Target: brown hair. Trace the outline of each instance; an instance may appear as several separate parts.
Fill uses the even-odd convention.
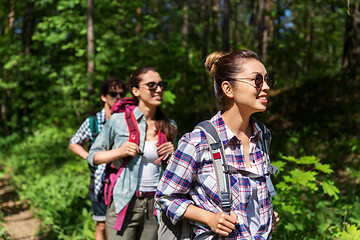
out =
[[[207,71],[213,75],[214,79],[214,89],[216,98],[221,102],[224,103],[224,95],[222,90],[221,85],[223,81],[228,81],[236,77],[235,75],[244,71],[243,66],[248,60],[253,59],[260,61],[258,55],[254,52],[250,50],[239,50],[231,53],[215,52],[208,55],[205,61],[205,67]],[[231,80],[230,83],[233,87],[233,83]]]
[[[127,92],[127,87],[124,81],[123,81],[118,78],[114,77],[110,77],[105,80],[104,81],[101,86],[101,91],[100,89],[101,96],[105,96],[109,93],[109,89],[116,88],[116,86],[117,86],[123,90],[123,94],[122,94],[124,97]]]
[[[169,120],[165,115],[162,110],[161,106],[157,106],[159,107],[156,107],[155,118],[156,124],[155,122],[156,129],[161,130],[164,134],[165,132],[168,141],[171,141],[175,140],[176,134],[176,129],[175,127]],[[129,84],[129,88],[134,100],[138,106],[138,101],[137,97],[134,96],[131,90],[134,87],[138,88],[139,84],[142,80],[142,75],[150,71],[158,72],[156,69],[150,66],[145,66],[137,69],[130,75]]]

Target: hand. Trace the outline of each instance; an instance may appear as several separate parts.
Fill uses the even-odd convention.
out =
[[[272,228],[271,232],[274,232],[276,229],[280,219],[279,220],[278,213],[274,211],[273,210],[272,224]]]
[[[166,142],[164,143],[159,146],[158,145],[158,149],[157,151],[159,156],[160,156],[164,155],[168,153],[172,153],[175,149],[173,143],[171,142]]]
[[[122,158],[130,156],[130,157],[134,157],[140,153],[140,149],[138,145],[136,143],[130,142],[126,142],[119,148],[120,152],[120,156],[118,157]]]
[[[215,215],[215,217],[209,219],[207,225],[211,227],[211,230],[217,234],[219,234],[222,236],[227,236],[232,232],[235,227],[235,223],[236,225],[238,223],[237,216],[232,210],[229,215],[223,212],[220,212]]]

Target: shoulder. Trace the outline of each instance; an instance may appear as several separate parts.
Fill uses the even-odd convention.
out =
[[[109,124],[113,125],[114,124],[126,124],[125,119],[123,111],[122,113],[113,113],[108,121],[109,123]]]
[[[207,143],[205,134],[202,130],[198,129],[195,129],[191,132],[185,133],[181,138],[179,141],[179,145],[182,144],[184,144],[192,146],[197,150],[195,151],[201,151],[201,149],[205,146],[207,146]]]
[[[96,113],[96,117],[99,119],[105,118],[105,109],[103,108],[102,110]]]
[[[89,128],[90,126],[90,121],[93,116],[90,116],[86,118],[81,125],[79,129],[80,131],[80,129],[84,130],[85,128]]]

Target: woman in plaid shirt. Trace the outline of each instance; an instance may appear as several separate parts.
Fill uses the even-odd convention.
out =
[[[228,239],[270,239],[274,219],[278,222],[278,218],[273,216],[272,200],[267,187],[264,174],[265,161],[260,139],[262,131],[251,117],[253,113],[265,111],[270,88],[274,85],[274,80],[267,72],[256,53],[248,50],[243,50],[230,53],[214,52],[207,57],[205,64],[206,69],[214,76],[214,84],[215,96],[224,105],[224,111],[220,111],[210,119],[218,131],[223,143],[228,164],[236,168],[246,170],[264,176],[264,178],[251,179],[240,174],[230,174],[232,200],[230,215],[225,214],[221,209],[220,199],[218,195],[217,178],[204,132],[198,129],[186,134],[180,139],[178,147],[168,165],[158,187],[155,198],[164,210],[167,216],[173,224],[184,218],[191,220],[196,239],[214,239],[220,235]]]

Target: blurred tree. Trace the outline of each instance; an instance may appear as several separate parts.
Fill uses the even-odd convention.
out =
[[[95,69],[95,46],[94,25],[94,1],[92,0],[87,0],[87,63],[88,85],[88,93],[91,97],[94,93],[94,81],[93,81]],[[95,113],[93,105],[89,97],[89,114],[92,115]]]
[[[342,66],[343,72],[349,77],[348,79],[360,76],[360,5],[358,1],[349,1],[348,12],[346,16],[346,26],[344,46],[343,62]]]

